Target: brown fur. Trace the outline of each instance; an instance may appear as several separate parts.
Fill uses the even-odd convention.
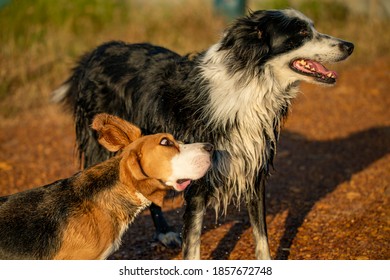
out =
[[[88,202],[83,205],[83,209],[80,209],[80,212],[70,218],[66,228],[63,233],[63,238],[61,243],[61,247],[53,259],[101,259],[108,256],[105,253],[114,241],[114,236],[115,230],[110,216],[106,211],[99,207]]]
[[[171,188],[165,184],[172,174],[171,160],[180,153],[179,145],[170,134],[163,133],[141,137],[141,132],[138,128],[119,118],[105,114],[101,114],[96,117],[91,127],[99,133],[99,141],[104,147],[113,152],[120,152],[118,155],[104,162],[91,167],[67,179],[60,180],[52,184],[0,199],[0,259],[103,259],[119,247],[122,234],[137,215],[152,202],[161,206],[167,190]],[[172,146],[161,145],[162,139],[170,139]]]

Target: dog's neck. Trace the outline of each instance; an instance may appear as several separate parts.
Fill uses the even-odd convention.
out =
[[[129,217],[145,208],[150,202],[143,197],[135,188],[128,184],[123,183],[120,177],[120,165],[122,158],[121,154],[101,163],[86,169],[78,174],[75,178],[76,193],[84,200],[90,200],[101,205],[102,209],[106,209],[109,212],[115,213],[114,215]],[[106,201],[110,201],[110,203],[106,203]]]
[[[240,126],[247,126],[251,127],[259,123],[271,139],[274,133],[275,125],[278,126],[280,120],[284,117],[292,99],[296,96],[298,89],[298,83],[292,83],[286,84],[285,81],[279,81],[271,63],[266,63],[257,70],[249,69],[245,69],[238,71],[232,71],[226,61],[230,60],[228,51],[219,50],[219,43],[207,50],[202,59],[200,66],[202,76],[206,79],[210,88],[210,98],[209,102],[206,106],[207,118],[217,125],[226,128],[233,127],[235,123]]]
[[[132,223],[135,218],[150,202],[138,192],[127,184],[120,181],[120,163],[123,156],[116,156],[108,160],[86,169],[78,174],[74,178],[74,187],[75,193],[79,198],[81,204],[87,215],[93,215],[96,225],[99,226],[101,231],[107,231],[111,232],[114,238],[112,246],[107,247],[107,250],[98,257],[105,260],[112,252],[118,249],[121,243],[121,238],[128,226]],[[99,209],[95,211],[88,212],[92,209]]]
[[[272,163],[280,130],[283,120],[287,115],[291,100],[295,97],[298,91],[298,83],[286,85],[283,81],[278,81],[271,63],[265,63],[257,72],[250,69],[237,71],[230,71],[229,66],[225,62],[229,55],[228,51],[220,51],[217,43],[205,53],[200,64],[201,73],[209,88],[209,100],[204,109],[204,120],[211,131],[223,131],[223,137],[215,139],[217,172],[211,172],[210,182],[221,185],[229,185],[235,192],[238,201],[242,192],[252,196],[252,192],[248,188],[253,184],[258,173],[268,169],[268,165]],[[224,200],[222,204],[226,206],[230,201]]]
[[[208,126],[212,128],[218,127],[222,131],[227,134],[231,134],[236,128],[247,133],[246,138],[254,142],[265,141],[264,137],[270,138],[271,142],[276,142],[281,124],[288,111],[291,101],[296,95],[298,91],[298,83],[292,83],[286,84],[285,81],[279,81],[272,63],[266,63],[256,71],[250,69],[233,72],[225,61],[228,60],[229,52],[219,50],[219,43],[209,49],[204,55],[200,64],[201,74],[208,83],[210,93],[208,102],[205,106],[204,111],[204,120],[208,122]]]

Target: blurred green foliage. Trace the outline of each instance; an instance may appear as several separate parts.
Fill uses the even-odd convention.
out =
[[[314,0],[304,0],[300,1],[282,0],[253,0],[253,3],[256,9],[283,9],[291,7],[296,9],[300,11],[316,22],[326,20],[326,22],[342,22],[346,20],[349,14],[349,10],[347,6],[343,3],[339,1],[331,0],[326,1]]]

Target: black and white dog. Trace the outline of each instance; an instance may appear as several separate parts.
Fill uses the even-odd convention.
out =
[[[216,209],[225,211],[230,202],[238,203],[243,200],[247,206],[256,244],[255,253],[258,259],[270,259],[265,218],[265,181],[276,152],[276,146],[282,122],[287,115],[291,100],[297,95],[300,81],[326,85],[335,84],[337,77],[336,72],[327,69],[322,63],[334,63],[345,59],[353,52],[354,44],[318,32],[314,29],[312,21],[298,11],[289,9],[281,10],[256,11],[245,17],[237,19],[226,31],[221,40],[205,51],[193,56],[181,56],[164,48],[147,44],[128,44],[121,42],[111,42],[101,45],[83,57],[71,76],[54,94],[54,100],[65,102],[72,110],[75,118],[78,149],[86,167],[112,156],[99,146],[96,134],[89,128],[95,114],[104,112],[116,115],[140,126],[145,133],[168,132],[187,142],[209,142],[214,144],[216,150],[213,156],[213,168],[196,187],[189,187],[185,195],[187,205],[184,213],[183,244],[183,259],[200,259],[200,239],[204,210],[209,205],[213,205]],[[159,232],[164,234],[169,231],[166,223],[161,217],[161,209],[154,207],[151,213],[160,218],[154,221]]]

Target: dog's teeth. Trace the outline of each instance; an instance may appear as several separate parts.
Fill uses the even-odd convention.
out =
[[[305,60],[302,59],[300,62],[301,65],[305,66],[307,64]]]
[[[332,73],[328,73],[327,76],[328,77],[332,77],[333,79],[333,74]]]

